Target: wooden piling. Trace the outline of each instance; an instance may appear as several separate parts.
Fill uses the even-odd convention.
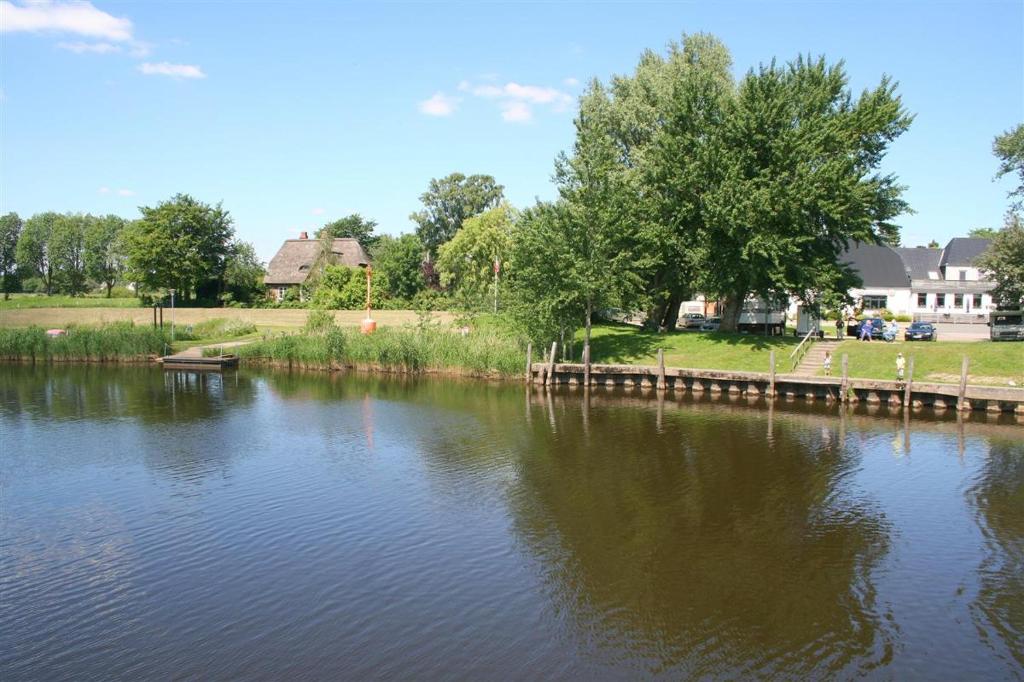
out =
[[[589,342],[584,345],[583,359],[584,363],[584,384],[585,388],[589,388],[591,384],[591,367],[590,346]]]
[[[666,373],[663,349],[659,348],[658,351],[658,377],[656,386],[657,390],[662,391],[667,389]]]
[[[532,384],[533,380],[532,369],[532,343],[528,343],[527,351],[526,356],[526,380],[527,384]]]
[[[912,386],[914,370],[914,358],[912,355],[909,360],[909,364],[904,393],[903,404],[904,408],[909,408],[911,405]]]
[[[841,365],[842,373],[840,391],[840,402],[844,403],[848,401],[848,355],[844,353],[841,360]]]
[[[549,361],[549,365],[546,383],[549,385],[554,385],[554,375],[558,344],[557,341],[552,343]]]
[[[957,410],[962,411],[967,409],[965,398],[969,365],[969,358],[964,354],[962,362],[960,381],[958,395]]]
[[[157,328],[157,307],[154,303],[152,313],[153,311],[153,325],[154,329]]]
[[[770,373],[768,393],[767,392],[768,397],[773,399],[776,394],[775,388],[776,378],[776,361],[775,352],[773,349],[770,353]]]

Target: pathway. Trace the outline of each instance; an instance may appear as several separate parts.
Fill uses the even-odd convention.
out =
[[[834,339],[826,339],[813,342],[804,355],[800,363],[792,373],[801,376],[816,376],[822,369],[826,352],[833,352],[832,369],[833,376],[842,372],[839,366],[840,359],[835,356],[835,351],[840,342]]]

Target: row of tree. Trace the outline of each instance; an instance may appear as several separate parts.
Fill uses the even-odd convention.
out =
[[[177,290],[181,302],[248,302],[262,295],[263,268],[250,244],[235,239],[232,218],[220,205],[210,206],[182,193],[153,207],[140,207],[141,217],[132,221],[113,215],[39,213],[24,221],[14,212],[0,218],[0,273],[5,296],[21,288],[49,294],[60,293],[78,296],[95,287],[103,287],[108,297],[117,284],[131,284],[137,294],[161,296],[169,289]]]

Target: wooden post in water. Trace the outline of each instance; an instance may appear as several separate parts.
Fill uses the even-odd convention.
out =
[[[584,347],[583,357],[584,365],[584,384],[585,388],[589,389],[591,382],[591,367],[590,348],[590,344],[586,343]]]
[[[912,396],[912,387],[914,368],[914,358],[912,355],[909,360],[909,364],[904,396],[903,403],[904,408],[908,408],[911,406]]]
[[[776,370],[776,361],[775,352],[773,349],[770,353],[770,373],[768,393],[768,397],[773,399],[775,396]]]
[[[963,357],[958,395],[957,410],[962,411],[966,410],[965,395],[966,390],[969,364],[969,359],[965,354]]]
[[[842,372],[840,391],[840,402],[843,403],[847,402],[848,398],[848,354],[843,353],[841,362]]]
[[[666,375],[664,357],[663,349],[659,348],[658,351],[658,375],[656,387],[658,391],[663,391],[667,389]]]
[[[532,384],[533,380],[532,369],[532,343],[528,343],[527,351],[526,356],[526,380],[527,384]]]
[[[550,356],[549,359],[549,365],[547,377],[547,385],[554,386],[554,375],[558,341],[552,343]]]

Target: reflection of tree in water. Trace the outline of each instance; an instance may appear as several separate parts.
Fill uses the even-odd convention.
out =
[[[988,555],[979,568],[979,593],[972,607],[976,624],[983,639],[1000,658],[1012,657],[1018,666],[1024,666],[1024,514],[1024,446],[1018,441],[991,438],[988,458],[975,485],[967,493],[968,500],[979,510],[978,522],[988,545]]]
[[[887,548],[887,529],[881,518],[849,490],[846,480],[859,460],[841,448],[832,430],[776,419],[771,447],[765,444],[767,425],[763,414],[684,409],[664,416],[659,436],[651,409],[591,409],[585,435],[579,407],[555,411],[555,429],[535,406],[530,447],[522,452],[518,490],[512,500],[518,534],[541,560],[557,604],[573,616],[584,645],[620,662],[623,656],[648,673],[670,672],[684,676],[781,673],[805,677],[863,670],[885,662],[892,653],[892,638],[876,609],[869,574]]]
[[[133,418],[148,424],[179,423],[217,416],[229,408],[250,403],[254,398],[254,386],[246,376],[233,373],[228,374],[162,371],[151,367],[129,367],[105,365],[43,365],[39,366],[7,365],[2,368],[3,380],[0,384],[0,401],[10,412],[55,419],[95,419]]]

